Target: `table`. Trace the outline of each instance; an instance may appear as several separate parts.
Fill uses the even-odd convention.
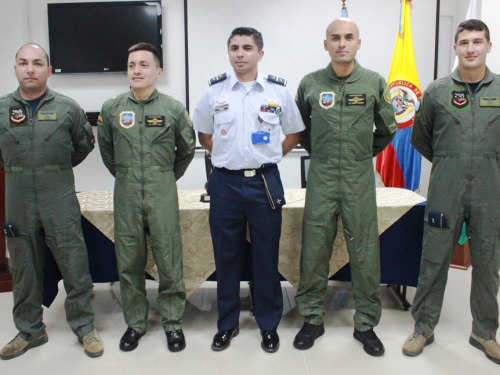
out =
[[[422,241],[424,198],[417,194],[405,189],[387,188],[377,188],[377,206],[379,233],[381,241],[381,255],[382,283],[388,283],[386,279],[390,279],[391,284],[417,286]],[[186,292],[188,296],[215,272],[215,264],[208,220],[209,204],[199,202],[199,198],[203,190],[178,191],[183,248],[183,270]],[[110,282],[118,280],[114,251],[113,192],[89,192],[77,193],[82,213],[82,225],[89,253],[89,262],[91,274],[94,282]],[[283,220],[280,247],[279,271],[294,287],[298,287],[301,248],[302,220],[305,198],[305,189],[285,189],[285,195],[287,203],[283,208]],[[338,235],[334,243],[334,249],[330,263],[330,276],[338,274],[336,279],[345,281],[350,280],[348,257],[341,220],[338,220]],[[158,273],[150,251],[145,272],[158,280]],[[48,291],[44,302],[51,303]]]

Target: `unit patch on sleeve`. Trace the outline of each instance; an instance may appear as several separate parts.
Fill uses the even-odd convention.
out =
[[[457,110],[452,107],[462,110],[467,108],[470,109],[470,105],[469,94],[468,90],[460,91],[456,91],[452,90],[451,93],[451,98],[452,110]]]
[[[37,117],[39,121],[53,121],[57,120],[57,112],[55,111],[38,111],[37,113]]]
[[[10,126],[11,128],[28,126],[27,120],[28,120],[27,112],[25,107],[21,105],[16,105],[18,106],[12,106],[9,108],[10,120]]]
[[[149,116],[145,116],[145,126],[149,128],[154,127],[165,127],[165,116],[156,115],[153,115]]]
[[[366,104],[366,94],[348,94],[350,95],[346,95],[346,106],[365,106]]]

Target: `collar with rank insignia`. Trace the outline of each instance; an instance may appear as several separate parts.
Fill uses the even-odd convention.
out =
[[[224,73],[222,74],[217,76],[210,79],[209,79],[208,83],[210,87],[211,85],[214,84],[224,81],[227,77],[226,73]]]
[[[278,77],[275,76],[270,74],[267,78],[269,82],[270,81],[279,84],[283,86],[286,86],[287,82],[285,79]]]

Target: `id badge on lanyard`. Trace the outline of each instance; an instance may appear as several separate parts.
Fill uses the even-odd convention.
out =
[[[252,133],[252,144],[256,145],[259,144],[269,144],[270,142],[270,133],[262,130]],[[262,127],[262,123],[263,121],[262,119],[259,115],[258,119]]]

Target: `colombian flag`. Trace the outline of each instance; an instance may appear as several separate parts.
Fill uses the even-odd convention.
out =
[[[400,23],[393,55],[388,81],[388,85],[385,94],[385,99],[392,103],[398,128],[395,138],[377,158],[376,163],[376,168],[385,186],[406,188],[414,191],[419,188],[421,168],[421,156],[410,143],[410,138],[414,117],[419,104],[419,100],[422,95],[418,78],[414,54],[411,27],[410,0],[402,0],[401,8]]]

